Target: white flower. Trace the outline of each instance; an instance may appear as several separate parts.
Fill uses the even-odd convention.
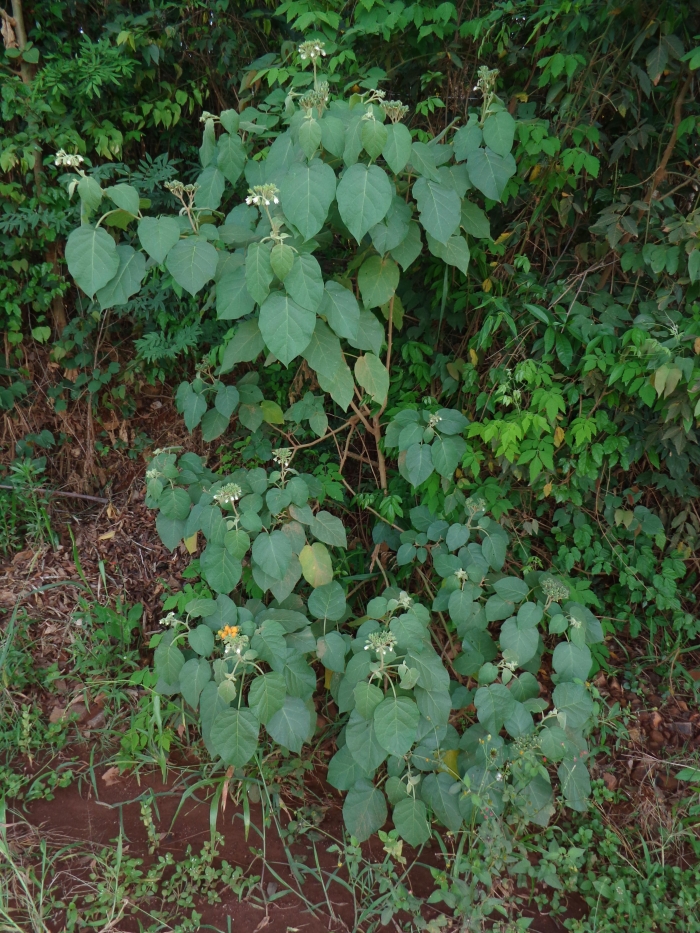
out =
[[[57,167],[65,166],[71,168],[78,168],[84,160],[83,157],[78,154],[69,154],[64,149],[60,149],[57,153],[54,162]]]

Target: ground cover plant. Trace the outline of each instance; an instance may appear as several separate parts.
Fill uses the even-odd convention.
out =
[[[5,558],[3,793],[26,807],[97,778],[96,756],[121,773],[191,775],[183,801],[205,797],[211,811],[211,841],[189,870],[159,854],[162,820],[149,790],[135,795],[147,846],[146,863],[121,880],[123,834],[80,908],[52,894],[67,923],[113,924],[120,883],[138,905],[140,925],[167,923],[166,902],[196,911],[218,884],[264,905],[282,895],[353,929],[544,929],[538,910],[581,932],[631,921],[670,931],[691,923],[697,814],[696,424],[698,408],[698,36],[691,6],[630,4],[389,4],[368,2],[351,7],[338,3],[102,5],[14,4],[4,18],[3,112],[11,131],[2,144],[5,365],[0,375],[6,449],[0,544]],[[250,883],[218,853],[215,829],[231,794],[246,826],[282,839],[286,873],[270,857]],[[17,903],[38,882],[13,851],[7,885]],[[52,638],[40,616],[47,600],[70,621],[57,648],[33,648]],[[332,833],[323,827],[329,792],[343,813]],[[75,510],[99,507],[105,532]],[[315,765],[328,783],[314,804]],[[86,768],[79,748],[98,735]],[[16,754],[44,770],[19,770]]]

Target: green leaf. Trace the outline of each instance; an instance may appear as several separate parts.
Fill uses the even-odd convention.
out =
[[[154,664],[156,672],[159,678],[169,685],[176,686],[182,669],[185,663],[184,656],[178,647],[172,643],[174,632],[170,631],[165,634],[156,648],[154,654]]]
[[[342,121],[336,117],[325,114],[321,120],[322,140],[322,144],[323,148],[338,158],[342,157],[345,143],[345,127]]]
[[[352,339],[357,336],[360,317],[360,308],[352,291],[333,281],[328,281],[325,285],[325,293],[318,313],[324,315],[333,331],[340,337]]]
[[[470,252],[465,238],[458,235],[454,235],[449,238],[446,244],[441,243],[433,238],[429,233],[427,237],[428,246],[432,254],[440,258],[449,265],[455,266],[466,275],[470,258]]]
[[[481,146],[483,139],[482,131],[476,122],[470,123],[465,126],[460,128],[455,134],[453,142],[456,161],[461,162],[465,160],[470,153],[475,151]]]
[[[342,673],[345,668],[345,656],[347,649],[346,643],[339,633],[332,631],[317,639],[316,652],[318,658],[326,669],[333,671]]]
[[[309,531],[317,538],[326,544],[333,546],[347,548],[347,538],[345,529],[342,522],[339,518],[324,510],[317,512],[313,519],[309,524]]]
[[[203,657],[208,657],[214,651],[214,635],[212,630],[205,624],[201,624],[188,632],[188,641],[191,648],[198,654]]]
[[[211,680],[211,668],[209,662],[201,658],[192,658],[183,665],[179,678],[179,684],[182,695],[188,704],[194,709],[198,707],[200,695],[205,686]]]
[[[365,720],[369,720],[373,719],[375,709],[384,699],[384,694],[380,688],[373,684],[362,681],[356,684],[353,691],[355,702],[355,709]]]
[[[248,246],[246,254],[246,283],[249,294],[261,306],[269,294],[269,288],[274,276],[271,265],[270,256],[271,251],[268,244],[253,243]]]
[[[260,404],[263,416],[263,420],[268,424],[284,424],[284,416],[281,408],[277,403],[270,400],[263,400]]]
[[[215,408],[225,418],[230,418],[238,405],[239,401],[239,392],[235,386],[220,385],[215,398]]]
[[[436,240],[445,245],[458,228],[461,214],[461,206],[460,199],[454,191],[426,178],[419,178],[413,186],[413,194],[416,200],[420,214],[420,221],[425,230]]]
[[[319,542],[315,542],[311,545],[305,545],[299,555],[303,575],[306,581],[314,588],[331,583],[333,574],[330,555],[325,545]]]
[[[415,221],[411,221],[408,226],[408,231],[405,238],[398,246],[391,249],[391,255],[397,261],[405,272],[409,267],[421,253],[422,247],[419,224]]]
[[[97,210],[101,203],[103,195],[103,191],[97,179],[91,176],[84,175],[80,178],[77,188],[81,203],[91,210]]]
[[[310,710],[301,698],[287,695],[284,700],[283,706],[272,715],[266,726],[267,731],[275,742],[295,753],[300,753],[304,742],[310,735],[312,723]]]
[[[374,355],[379,356],[383,344],[385,340],[385,332],[384,327],[373,313],[368,310],[361,310],[357,336],[358,337],[349,339],[350,345],[357,349],[370,350]]]
[[[568,805],[573,809],[583,813],[587,808],[587,800],[590,796],[591,792],[590,776],[587,768],[581,760],[572,761],[564,760],[557,770],[557,773],[561,783],[561,788]]]
[[[195,207],[202,209],[217,210],[220,206],[225,188],[225,175],[214,165],[209,165],[200,174],[196,180],[196,184],[199,186],[195,196]]]
[[[369,309],[383,305],[393,296],[399,283],[400,271],[395,261],[389,257],[372,256],[363,263],[358,273],[358,282],[365,307]]]
[[[382,153],[388,139],[387,127],[376,120],[365,120],[361,128],[361,138],[363,147],[372,160],[376,160]]]
[[[485,145],[498,155],[504,157],[510,154],[515,133],[516,123],[513,117],[505,110],[488,116],[484,122],[483,135]]]
[[[490,227],[490,223],[485,213],[476,205],[466,200],[462,202],[461,215],[461,225],[465,232],[477,238],[491,238]]]
[[[102,310],[124,304],[128,301],[131,296],[138,292],[145,274],[145,258],[143,253],[135,250],[130,245],[122,244],[117,247],[119,265],[115,276],[103,287],[99,289],[96,296]]]
[[[234,709],[224,709],[216,715],[211,728],[211,742],[225,764],[241,769],[253,756],[258,746],[259,723],[252,711],[248,708]]]
[[[345,799],[343,807],[343,814],[345,825],[349,833],[362,843],[383,826],[387,818],[387,806],[384,794],[367,779],[360,778],[348,793]]]
[[[422,716],[435,727],[440,728],[447,725],[452,707],[450,693],[446,690],[426,690],[416,685],[414,692],[417,705]]]
[[[339,340],[321,320],[317,319],[311,340],[303,353],[304,357],[315,372],[320,375],[332,378],[339,368],[343,366],[344,362]]]
[[[166,267],[177,283],[192,295],[196,294],[213,278],[216,271],[218,256],[216,249],[205,239],[200,236],[190,236],[179,240],[169,252],[166,261]]]
[[[529,591],[528,585],[525,581],[518,577],[504,577],[494,582],[494,591],[503,599],[517,604],[523,601],[526,597]]]
[[[437,774],[432,773],[427,775],[424,779],[421,786],[421,795],[423,799],[433,811],[442,824],[454,833],[458,832],[462,824],[462,816],[459,809],[459,799],[457,794],[451,792],[457,783],[451,775],[445,772],[441,772]]]
[[[400,801],[394,808],[392,816],[394,825],[399,835],[410,845],[415,847],[425,844],[430,837],[431,832],[425,804],[411,795]]]
[[[102,228],[96,228],[90,225],[82,225],[71,232],[66,243],[65,255],[69,271],[77,284],[91,299],[99,289],[107,285],[116,274],[120,263],[119,256],[114,239]]]
[[[337,789],[343,791],[350,790],[359,779],[369,777],[369,775],[353,757],[347,746],[343,746],[333,757],[329,763],[327,775],[328,782]]]
[[[183,537],[185,522],[182,520],[169,518],[161,513],[156,517],[156,528],[161,539],[166,548],[172,552],[179,544]]]
[[[120,183],[104,189],[104,194],[108,195],[115,204],[121,209],[135,216],[139,215],[139,192],[132,186],[124,183]]]
[[[414,701],[406,697],[386,697],[377,707],[374,712],[374,720],[377,739],[381,746],[391,754],[401,757],[407,753],[415,742],[420,714],[418,707]]]
[[[473,702],[476,707],[478,719],[491,733],[496,734],[501,730],[506,718],[514,711],[515,701],[509,690],[501,684],[492,684],[487,687],[481,687],[477,690]]]
[[[320,267],[315,257],[309,254],[302,254],[295,257],[292,268],[285,280],[285,289],[293,300],[301,307],[315,313],[319,308],[324,295],[324,284]]]
[[[298,134],[299,144],[307,159],[311,159],[313,155],[320,146],[322,139],[322,130],[318,121],[311,116],[309,110],[309,116],[303,120],[299,128]]]
[[[299,306],[288,296],[282,293],[274,293],[265,301],[260,310],[259,325],[260,331],[268,348],[285,366],[306,349],[311,340],[316,322],[315,313]]]
[[[500,570],[503,566],[506,556],[507,540],[505,535],[494,533],[486,535],[482,543],[482,552],[485,559],[494,570]]]
[[[269,719],[283,707],[286,694],[286,684],[283,675],[278,672],[269,672],[255,678],[251,683],[247,702],[257,718],[263,725],[267,725]]]
[[[452,478],[467,448],[465,440],[459,435],[442,437],[438,435],[434,439],[430,447],[430,451],[433,465],[439,474],[448,479]]]
[[[536,628],[520,628],[514,620],[508,619],[502,626],[499,639],[505,661],[513,662],[519,666],[526,664],[536,654],[539,642],[539,634]]]
[[[690,253],[688,257],[688,273],[691,283],[694,283],[700,280],[700,249],[695,248]]]
[[[410,132],[404,124],[398,123],[386,126],[387,136],[382,151],[382,155],[394,174],[398,174],[404,169],[410,158],[412,142]]]
[[[252,313],[256,303],[248,291],[246,281],[246,268],[242,265],[235,268],[227,266],[216,284],[216,301],[217,319],[222,320],[234,320]]]
[[[237,134],[225,133],[220,136],[217,145],[216,166],[231,184],[236,184],[243,170],[246,159],[246,154],[241,139]]]
[[[154,259],[158,264],[162,265],[168,253],[180,239],[180,227],[176,217],[163,217],[159,218],[145,217],[138,223],[138,234],[141,244],[150,257]]]
[[[292,555],[292,547],[289,539],[281,530],[276,530],[269,534],[262,531],[253,542],[252,557],[266,574],[276,580],[282,580],[286,574]]]
[[[369,353],[359,357],[355,364],[355,377],[357,381],[373,399],[376,403],[381,404],[386,400],[389,388],[389,373],[380,359],[373,354]]]
[[[158,502],[161,513],[170,519],[185,520],[189,515],[192,502],[186,490],[179,487],[168,487],[163,490]]]
[[[431,450],[428,445],[415,443],[399,455],[399,470],[413,486],[419,486],[433,473],[434,467],[431,454]]]
[[[209,543],[200,558],[200,566],[205,579],[215,592],[228,594],[235,588],[241,577],[242,569],[240,561],[233,557],[224,546]]]
[[[287,648],[285,640],[285,630],[282,624],[272,619],[266,619],[254,635],[251,641],[251,648],[275,670],[279,671],[283,669],[286,660]]]
[[[200,422],[207,409],[207,404],[203,394],[194,392],[190,383],[182,383],[179,388],[176,397],[178,409],[183,413],[186,427],[191,433]]]
[[[470,153],[467,160],[467,165],[471,183],[488,198],[499,202],[510,177],[514,176],[516,169],[516,164],[511,155],[503,156],[499,155],[488,147]]]
[[[590,673],[592,662],[592,656],[589,648],[585,645],[578,646],[569,642],[561,642],[556,647],[552,656],[552,664],[560,680],[567,681],[579,680],[585,681]]]
[[[216,142],[214,122],[213,118],[207,118],[205,122],[202,139],[202,144],[199,151],[201,164],[204,169],[210,164],[215,155],[216,149]]]
[[[554,705],[559,712],[566,714],[566,726],[571,729],[580,729],[587,722],[593,711],[593,702],[586,688],[582,685],[567,682],[560,684],[554,689],[552,697]]]
[[[281,182],[280,197],[282,207],[285,215],[300,232],[306,241],[321,230],[336,194],[336,179],[335,174],[330,166],[317,159],[308,166],[295,163]]]
[[[272,249],[270,254],[271,266],[275,275],[280,281],[284,281],[293,267],[295,256],[294,250],[289,246],[283,243],[277,243]]]
[[[394,191],[390,181],[385,172],[375,165],[367,166],[357,162],[346,170],[337,188],[337,198],[340,215],[351,234],[360,242],[369,229],[383,219],[390,207]]]
[[[395,197],[384,221],[371,228],[370,233],[373,244],[378,253],[383,256],[389,251],[399,246],[405,238],[408,232],[408,227],[411,217],[411,211],[407,204],[400,197]]]
[[[417,173],[432,181],[439,182],[440,176],[437,170],[435,158],[435,147],[424,143],[416,142],[412,144],[410,161],[413,168]]]
[[[230,372],[238,362],[246,362],[255,360],[264,349],[265,343],[258,325],[258,321],[253,319],[242,323],[238,328],[233,338],[226,346],[224,350],[220,373]]]
[[[308,610],[316,619],[323,620],[338,621],[343,618],[346,610],[346,603],[345,594],[341,585],[336,580],[314,589],[308,599]]]

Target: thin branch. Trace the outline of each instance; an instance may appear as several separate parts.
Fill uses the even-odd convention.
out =
[[[34,493],[41,493],[45,495],[57,496],[85,500],[102,504],[109,504],[111,500],[104,498],[98,497],[66,491],[54,490],[50,490],[42,488],[25,490]],[[24,487],[5,484],[0,484],[0,489],[12,490],[16,492],[24,489]]]

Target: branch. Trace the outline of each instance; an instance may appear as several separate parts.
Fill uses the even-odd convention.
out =
[[[104,498],[70,492],[68,491],[50,490],[42,488],[28,490],[33,493],[41,493],[45,495],[56,496],[85,500],[102,504],[109,504],[111,500]],[[17,492],[23,489],[27,491],[24,487],[5,484],[0,484],[0,489],[11,490]]]

